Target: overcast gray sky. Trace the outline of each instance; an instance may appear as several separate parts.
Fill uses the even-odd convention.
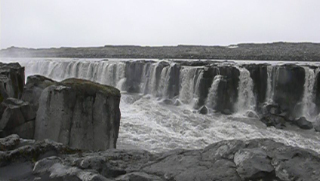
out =
[[[248,42],[256,42],[254,43],[281,41],[300,42],[320,42],[320,0],[190,0],[0,0],[1,10],[1,48],[12,46],[40,48],[38,47],[85,46],[121,45],[148,45],[152,46],[185,44],[206,45],[225,45]]]

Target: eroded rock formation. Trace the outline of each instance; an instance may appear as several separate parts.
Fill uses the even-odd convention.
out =
[[[16,63],[12,63],[6,64],[0,62],[0,103],[4,100],[9,97],[17,98],[21,98],[23,90],[24,82],[25,79],[24,74],[24,67],[21,67],[20,64]]]
[[[0,103],[0,136],[3,137],[12,134],[16,134],[23,138],[40,140],[49,139],[60,142],[73,147],[89,150],[103,150],[116,147],[116,143],[118,136],[120,121],[120,112],[119,108],[120,98],[120,91],[115,88],[84,80],[78,79],[68,79],[61,82],[57,82],[45,77],[37,75],[28,77],[26,85],[22,93],[22,88],[24,84],[24,69],[16,62],[11,64],[0,64]]]
[[[223,181],[256,180],[317,180],[320,176],[320,155],[315,152],[285,145],[268,139],[256,139],[247,141],[235,140],[228,140],[215,143],[201,150],[178,150],[155,154],[144,151],[134,150],[115,150],[113,149],[100,152],[91,153],[73,149],[58,143],[47,141],[34,142],[21,140],[16,134],[6,138],[0,139],[0,179],[27,180],[84,180],[88,181],[107,180],[127,181],[132,180],[156,180],[160,181],[171,180],[181,181],[202,180],[219,180]]]
[[[102,85],[88,81],[77,79],[68,79],[59,83],[49,86],[42,91],[39,101],[39,107],[36,118],[35,137],[36,140],[50,139],[70,146],[76,148],[98,150],[103,150],[116,147],[116,142],[118,137],[118,133],[120,122],[120,109],[119,111],[120,91],[112,87]]]

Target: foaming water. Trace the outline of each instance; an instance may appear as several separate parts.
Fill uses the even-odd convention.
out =
[[[196,103],[198,95],[199,83],[202,76],[203,75],[201,70],[196,67],[185,67],[181,72],[181,76],[180,74],[181,80],[181,88],[179,96],[180,101],[186,104],[190,104],[192,106]]]
[[[120,131],[118,141],[118,148],[133,148],[144,149],[153,152],[158,152],[180,148],[187,149],[200,149],[212,143],[228,139],[241,139],[245,140],[257,138],[271,138],[289,145],[297,146],[314,150],[320,153],[320,137],[318,133],[292,128],[294,130],[281,130],[271,127],[267,127],[258,120],[237,115],[237,114],[229,116],[213,113],[206,115],[197,114],[193,107],[199,96],[200,81],[203,76],[203,67],[189,66],[184,66],[179,73],[180,75],[179,94],[172,98],[172,103],[178,98],[183,104],[177,106],[163,101],[166,97],[168,89],[169,76],[172,67],[163,67],[160,72],[157,72],[157,67],[161,66],[158,62],[150,64],[145,64],[141,70],[141,81],[137,86],[140,90],[140,94],[127,94],[122,92],[120,107],[122,113]],[[124,61],[104,61],[100,59],[81,60],[67,59],[28,59],[22,60],[18,59],[21,64],[26,67],[26,76],[37,74],[47,76],[55,80],[61,80],[72,77],[81,78],[118,87],[121,90],[125,90],[126,83],[131,77],[125,75],[125,71],[126,65]],[[237,102],[238,110],[242,111],[254,109],[255,98],[253,92],[253,82],[247,69],[238,67],[240,74],[238,104]],[[274,66],[272,69],[268,68],[267,94],[268,99],[273,99],[275,87],[274,85],[279,76],[279,67]],[[212,105],[217,104],[215,102],[216,93],[219,82],[219,76],[213,80],[210,88],[206,104]],[[304,88],[308,87],[307,91],[311,90],[310,85],[313,83],[308,83]],[[16,60],[16,59],[8,60],[9,63]],[[278,62],[272,62],[272,64],[282,64]],[[315,75],[320,71],[317,68]],[[309,98],[309,92],[305,96]],[[310,75],[308,80],[313,78]]]
[[[249,118],[244,119],[239,117],[216,114],[204,115],[196,114],[185,106],[176,106],[159,104],[159,101],[150,96],[122,94],[120,107],[122,114],[118,143],[118,148],[134,148],[145,149],[152,152],[158,152],[180,148],[187,149],[200,149],[210,144],[223,140],[238,139],[247,140],[257,138],[270,138],[288,145],[297,146],[314,150],[320,153],[320,137],[307,131],[295,130],[280,130],[273,127],[267,127],[258,120]]]
[[[208,96],[206,102],[206,106],[212,109],[214,109],[216,107],[217,103],[217,97],[218,87],[220,82],[222,78],[222,76],[220,75],[216,75],[209,90]]]
[[[238,91],[238,100],[236,104],[236,108],[238,113],[241,113],[248,110],[254,110],[255,108],[255,103],[256,101],[253,92],[253,81],[251,77],[250,76],[250,72],[245,68],[236,67],[240,70],[238,71],[240,71]]]

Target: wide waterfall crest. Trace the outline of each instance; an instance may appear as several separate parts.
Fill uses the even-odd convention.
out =
[[[236,109],[238,113],[241,113],[250,110],[255,110],[255,106],[256,102],[255,97],[253,91],[253,81],[251,77],[250,76],[250,72],[245,68],[241,67],[237,67],[240,72],[238,90],[238,99],[236,105]]]

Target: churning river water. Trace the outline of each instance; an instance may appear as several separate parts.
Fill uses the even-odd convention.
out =
[[[203,76],[201,71],[204,67],[188,66],[183,67],[180,72],[179,87],[179,95],[169,98],[168,88],[170,79],[170,67],[175,65],[174,61],[162,60],[168,62],[171,66],[163,68],[157,76],[158,59],[138,70],[144,75],[138,79],[140,80],[138,87],[140,91],[135,93],[127,93],[126,86],[129,76],[136,76],[137,73],[132,74],[128,73],[128,66],[125,62],[130,60],[109,59],[108,61],[100,59],[79,59],[45,58],[2,58],[0,62],[18,62],[25,67],[26,76],[38,74],[51,78],[58,81],[73,77],[86,79],[105,84],[114,86],[120,89],[122,94],[120,106],[121,114],[121,122],[119,136],[117,144],[117,148],[131,148],[144,149],[153,152],[158,152],[175,149],[200,149],[212,143],[229,139],[240,139],[244,140],[258,138],[272,138],[288,145],[292,145],[311,149],[320,153],[320,133],[317,133],[312,130],[307,131],[292,127],[282,130],[271,127],[267,127],[256,118],[250,118],[244,115],[246,111],[254,111],[255,101],[255,97],[253,93],[253,83],[247,69],[238,66],[242,64],[259,63],[269,63],[268,76],[277,65],[283,64],[283,62],[275,61],[270,62],[264,61],[233,61],[230,66],[238,67],[240,74],[240,79],[238,89],[238,100],[235,105],[238,111],[231,115],[224,115],[214,111],[209,107],[218,103],[215,100],[217,84],[220,79],[218,76],[214,78],[208,94],[206,104],[210,112],[205,115],[198,113],[194,106],[199,94],[199,88],[198,81]],[[305,110],[308,110],[309,102],[312,102],[313,96],[311,92],[314,80],[320,69],[310,70],[306,65],[306,78],[308,81],[304,87],[304,92],[303,101]],[[271,75],[267,82],[266,101],[272,101],[272,94]],[[306,62],[308,63],[301,63],[302,66],[309,64],[319,67],[319,63]],[[229,63],[224,61],[221,64]]]

